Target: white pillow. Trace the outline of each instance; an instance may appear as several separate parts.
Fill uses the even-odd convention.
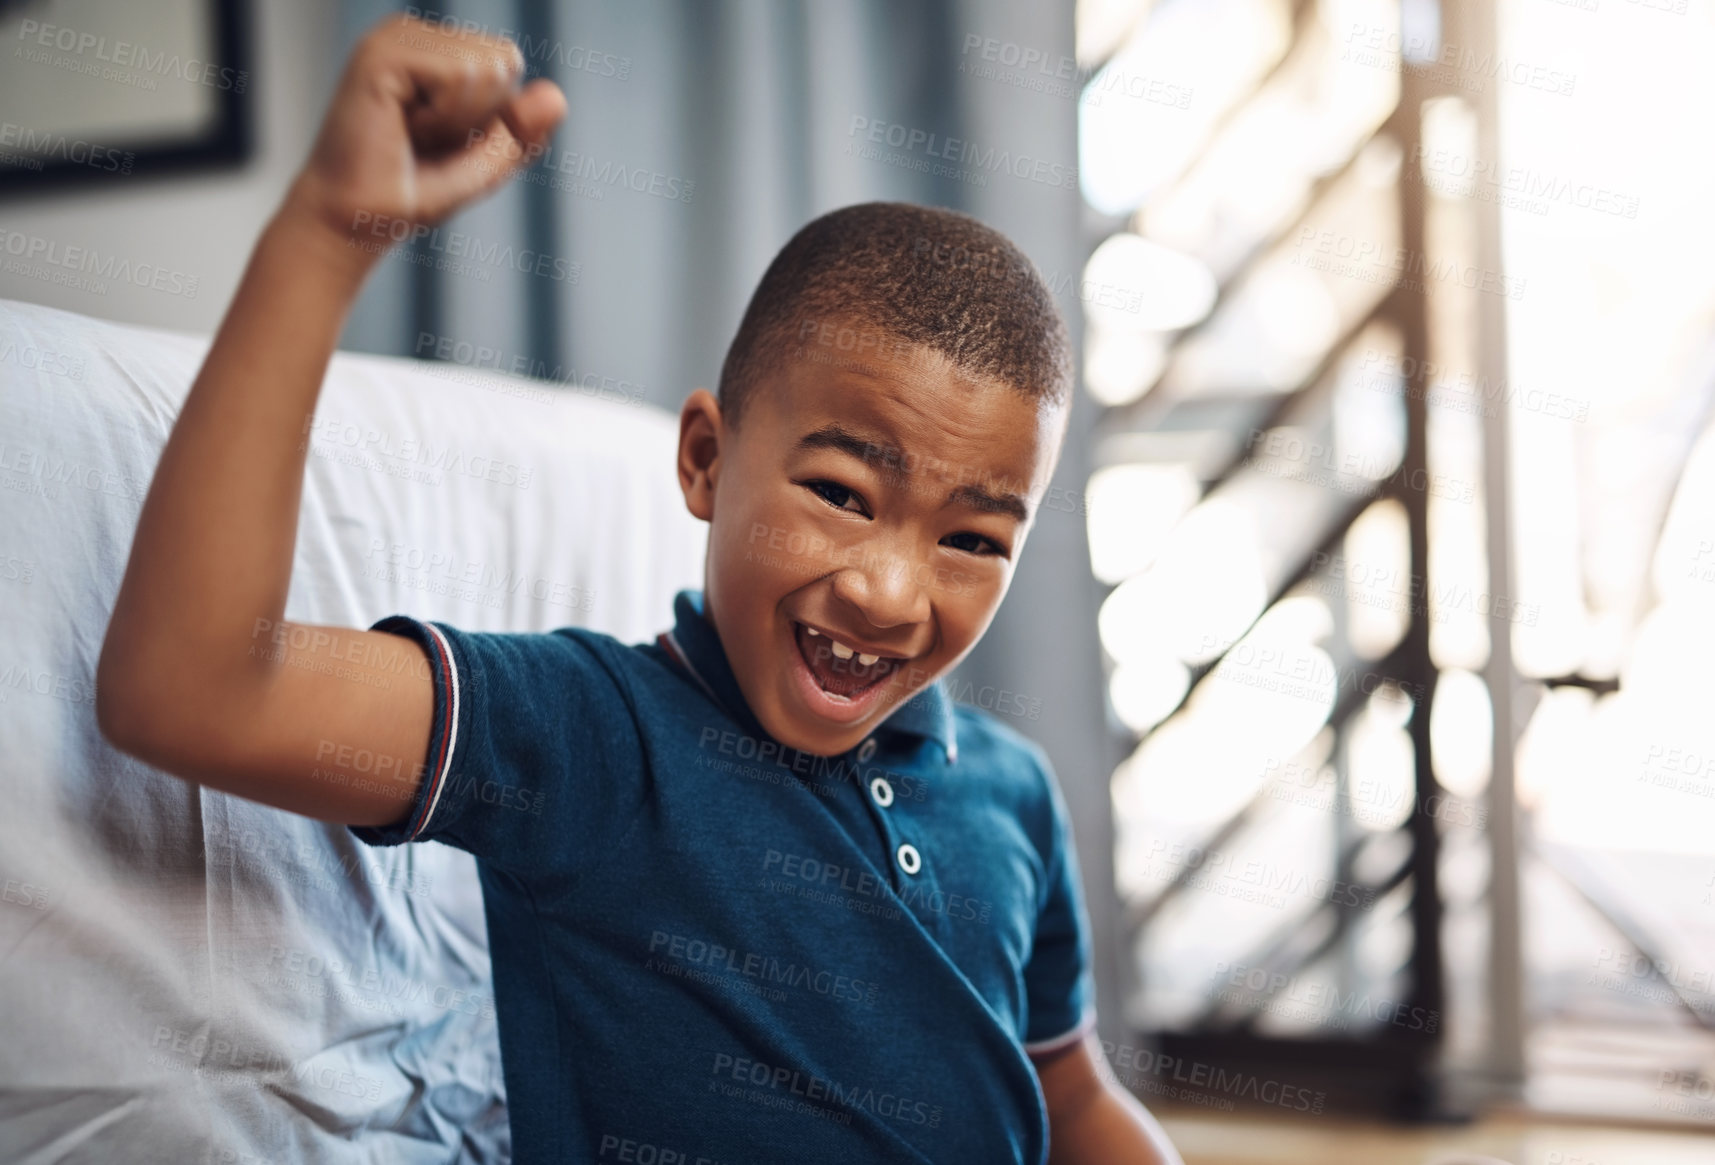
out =
[[[94,718],[94,668],[151,472],[208,340],[114,324],[21,303],[0,300],[0,782],[0,993],[7,1017],[0,1045],[0,1157],[7,1160],[430,1161],[504,1159],[509,1148],[480,892],[469,855],[434,844],[370,850],[344,831],[184,783],[116,753],[99,735]],[[676,425],[662,410],[457,366],[340,353],[334,358],[314,425],[287,617],[360,627],[396,611],[479,630],[535,630],[580,624],[636,642],[671,624],[671,594],[700,582],[705,529],[685,512],[672,467]]]

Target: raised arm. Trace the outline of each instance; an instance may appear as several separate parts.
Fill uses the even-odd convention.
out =
[[[426,659],[414,642],[382,633],[283,622],[294,549],[310,418],[345,318],[369,269],[389,244],[417,224],[434,224],[503,181],[522,160],[535,156],[566,110],[562,93],[548,80],[519,89],[524,63],[516,45],[396,17],[373,29],[349,60],[311,156],[261,237],[163,452],[146,499],[96,676],[100,730],[119,748],[179,776],[312,817],[357,825],[384,825],[403,818],[420,781],[434,707]],[[510,167],[493,166],[497,155],[517,158]],[[501,150],[508,134],[521,148]]]

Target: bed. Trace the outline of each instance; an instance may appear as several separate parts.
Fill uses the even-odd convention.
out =
[[[0,1161],[491,1162],[510,1157],[481,895],[469,855],[434,844],[370,850],[347,832],[179,781],[114,751],[96,731],[95,662],[152,469],[208,341],[0,299],[0,999]],[[360,626],[397,611],[480,630],[536,630],[579,624],[639,642],[669,624],[672,593],[700,582],[705,529],[685,512],[672,469],[675,418],[641,402],[482,371],[480,361],[433,363],[341,353],[334,358],[315,420],[307,426],[308,468],[287,617]]]

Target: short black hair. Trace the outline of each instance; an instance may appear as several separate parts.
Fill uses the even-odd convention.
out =
[[[773,259],[752,297],[722,366],[718,395],[724,416],[735,425],[753,386],[799,350],[818,343],[827,359],[852,358],[855,363],[882,343],[920,345],[941,354],[966,373],[996,380],[1041,403],[1062,406],[1069,395],[1074,370],[1067,329],[1050,291],[1032,262],[1004,235],[967,214],[906,203],[872,202],[841,208],[817,218],[798,231]]]

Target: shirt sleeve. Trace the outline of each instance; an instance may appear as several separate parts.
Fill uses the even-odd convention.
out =
[[[1046,782],[1049,847],[1044,855],[1045,891],[1038,913],[1031,955],[1024,971],[1027,1011],[1024,1050],[1033,1057],[1049,1056],[1076,1043],[1095,1026],[1094,986],[1091,962],[1090,928],[1083,894],[1075,842],[1062,792],[1045,756],[1039,759]]]
[[[377,622],[372,629],[413,639],[427,654],[434,691],[434,712],[423,776],[410,812],[394,826],[351,828],[358,839],[375,846],[434,839],[461,848],[503,870],[540,876],[556,868],[569,875],[623,832],[639,807],[643,753],[632,702],[603,643],[617,643],[585,630],[512,634],[470,633],[397,615]]]

